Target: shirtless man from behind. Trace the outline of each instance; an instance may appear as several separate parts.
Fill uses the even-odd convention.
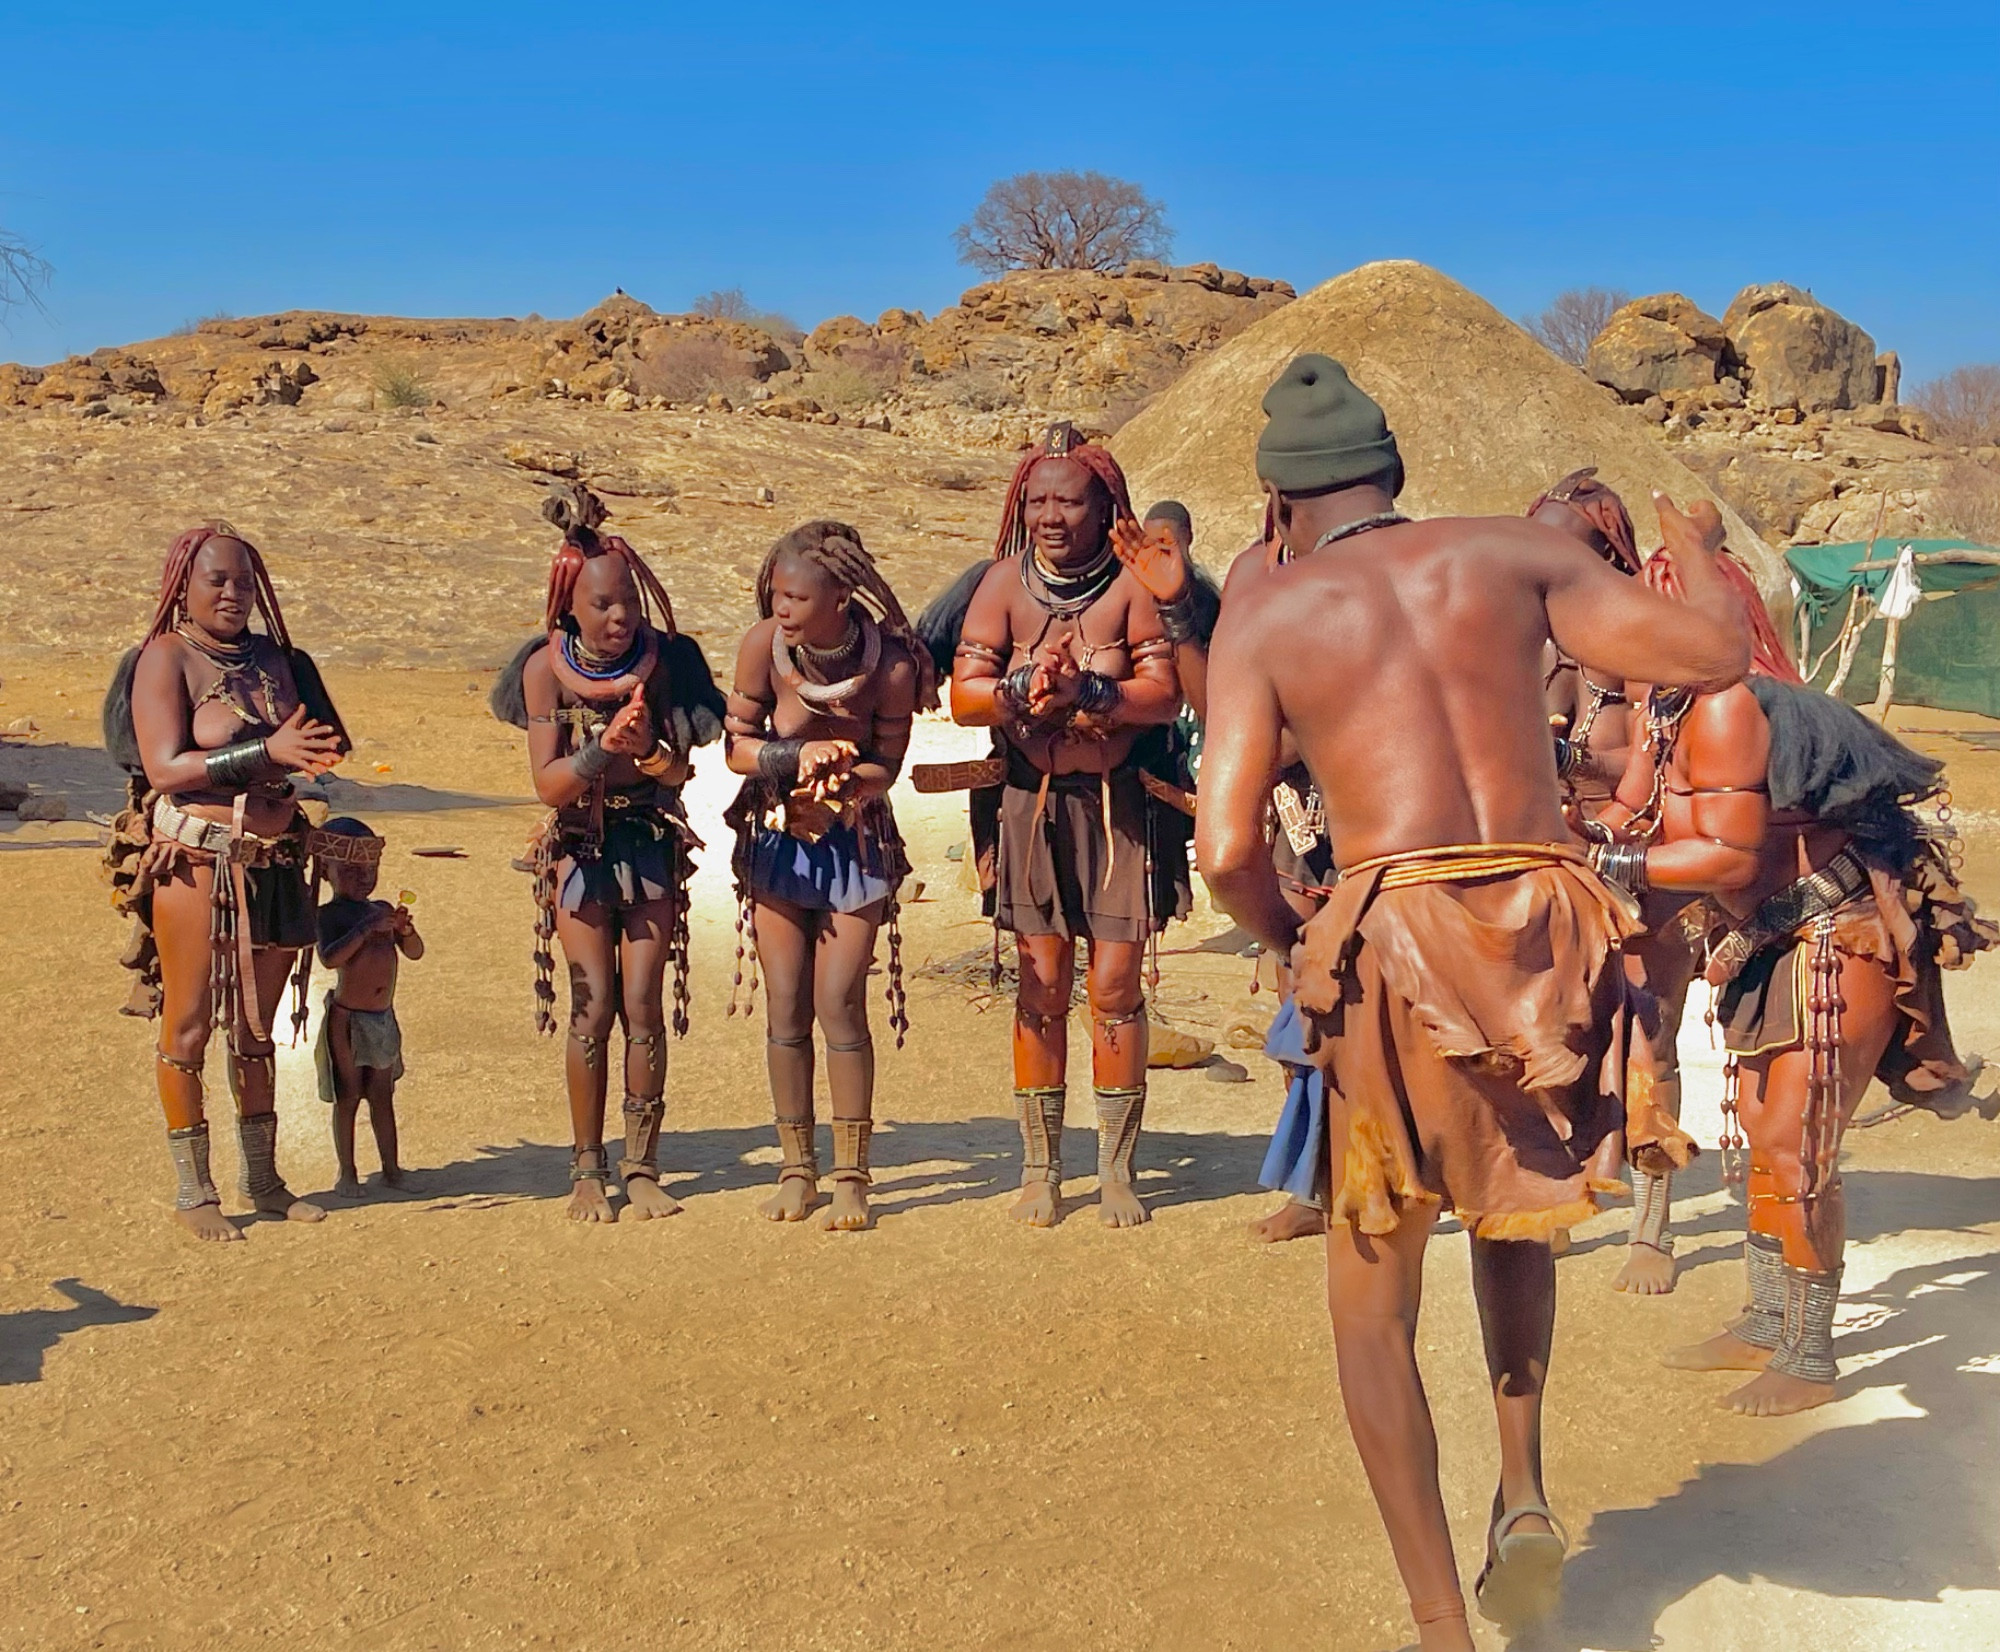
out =
[[[1329,357],[1298,357],[1267,395],[1258,457],[1279,568],[1228,589],[1214,645],[1197,837],[1198,863],[1218,904],[1270,947],[1295,950],[1294,984],[1326,1083],[1331,1166],[1327,1289],[1346,1411],[1428,1651],[1472,1649],[1438,1477],[1437,1443],[1414,1352],[1424,1249],[1440,1212],[1452,1207],[1473,1236],[1473,1276],[1500,1433],[1501,1471],[1478,1592],[1481,1611],[1512,1634],[1555,1608],[1565,1543],[1548,1509],[1540,1475],[1540,1414],[1554,1319],[1553,1233],[1586,1217],[1612,1188],[1622,1106],[1610,1067],[1626,991],[1618,950],[1636,924],[1566,834],[1539,685],[1544,644],[1618,677],[1674,684],[1734,680],[1750,658],[1741,612],[1709,561],[1720,523],[1659,509],[1689,599],[1678,607],[1614,572],[1575,540],[1521,519],[1404,520],[1392,510],[1403,467],[1380,410]],[[1338,882],[1325,907],[1306,927],[1282,897],[1261,827],[1287,729],[1321,792]]]

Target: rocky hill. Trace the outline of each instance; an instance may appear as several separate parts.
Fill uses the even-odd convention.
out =
[[[1793,285],[1778,283],[1743,288],[1718,320],[1678,292],[1635,299],[1616,312],[1590,348],[1585,370],[1617,400],[1635,408],[1683,463],[1701,474],[1774,544],[1840,542],[1885,537],[2000,535],[2000,450],[1959,447],[1945,440],[1924,412],[1899,404],[1900,364],[1894,351],[1881,352],[1866,331]]]
[[[143,624],[165,543],[188,522],[225,516],[266,547],[300,635],[332,659],[442,665],[493,664],[535,622],[551,536],[537,509],[551,477],[579,475],[611,500],[616,526],[658,562],[686,626],[725,651],[749,612],[750,574],[773,537],[800,519],[824,513],[856,522],[913,605],[986,550],[1014,448],[1058,416],[1114,437],[1141,493],[1187,498],[1212,559],[1249,537],[1258,518],[1250,460],[1261,389],[1294,349],[1330,348],[1389,406],[1410,455],[1410,499],[1420,510],[1518,510],[1551,475],[1596,462],[1645,520],[1649,486],[1684,495],[1706,484],[1734,510],[1737,543],[1967,530],[2000,485],[1985,453],[1952,448],[1896,400],[1896,365],[1860,330],[1791,287],[1752,288],[1718,321],[1675,294],[1640,301],[1615,317],[1591,357],[1594,386],[1456,283],[1414,264],[1376,264],[1308,293],[1213,266],[1134,265],[1118,275],[1024,271],[974,287],[943,313],[834,318],[803,337],[723,317],[664,314],[621,292],[578,318],[427,320],[314,313],[209,320],[172,336],[39,367],[0,364],[0,597],[11,620],[0,651],[51,648],[111,657]]]
[[[1679,461],[1639,412],[1618,405],[1576,369],[1560,362],[1489,304],[1447,277],[1417,262],[1372,263],[1317,287],[1205,358],[1118,433],[1114,444],[1139,493],[1172,493],[1190,505],[1207,560],[1221,562],[1256,534],[1262,517],[1252,468],[1263,394],[1285,362],[1304,350],[1332,354],[1383,404],[1404,455],[1408,479],[1402,503],[1415,514],[1517,514],[1550,482],[1576,466],[1592,465],[1625,496],[1643,540],[1656,544],[1650,490],[1661,489],[1680,502],[1712,490]],[[1756,533],[1718,493],[1733,543],[1751,557],[1774,590],[1782,582],[1775,559]]]

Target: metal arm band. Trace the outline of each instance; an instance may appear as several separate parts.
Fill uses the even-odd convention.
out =
[[[1028,704],[1034,669],[1033,663],[1024,663],[1001,678],[997,692],[1009,707],[1024,715]]]
[[[1638,843],[1614,842],[1592,845],[1588,852],[1592,867],[1604,881],[1618,886],[1635,896],[1645,893],[1649,886],[1646,874],[1646,845]]]
[[[604,748],[599,739],[593,737],[573,755],[572,762],[578,777],[587,781],[594,781],[608,771],[614,755]]]
[[[1553,740],[1555,754],[1556,772],[1559,779],[1566,780],[1574,776],[1581,765],[1584,754],[1583,746],[1563,736],[1555,736]]]
[[[768,739],[762,745],[758,754],[759,773],[763,778],[787,791],[797,787],[803,741],[796,739]]]
[[[1086,671],[1080,675],[1075,711],[1083,715],[1103,716],[1115,712],[1122,703],[1120,688],[1116,681],[1098,672]]]
[[[1196,633],[1196,611],[1193,584],[1191,580],[1181,594],[1169,602],[1156,604],[1164,633],[1169,641],[1178,644],[1192,640]]]
[[[243,790],[256,783],[276,778],[283,771],[270,757],[264,739],[242,741],[206,754],[204,762],[207,780],[212,788],[223,791]]]
[[[678,755],[673,747],[662,739],[647,757],[637,760],[636,766],[640,773],[657,780],[671,771]]]

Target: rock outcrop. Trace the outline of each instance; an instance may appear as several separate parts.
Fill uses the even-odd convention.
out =
[[[1187,504],[1195,517],[1198,549],[1211,566],[1221,565],[1259,531],[1260,505],[1253,469],[1262,395],[1287,361],[1305,350],[1333,354],[1382,405],[1401,444],[1408,477],[1402,504],[1414,514],[1518,514],[1550,480],[1590,464],[1627,500],[1644,545],[1658,544],[1651,493],[1658,488],[1680,502],[1707,494],[1721,504],[1731,543],[1748,557],[1773,593],[1785,589],[1778,560],[1745,520],[1680,461],[1635,409],[1617,406],[1579,372],[1556,359],[1485,301],[1435,270],[1411,261],[1372,263],[1315,288],[1203,358],[1117,434],[1113,443],[1139,495],[1173,494]]]
[[[1783,282],[1746,287],[1734,298],[1722,320],[1731,359],[1745,370],[1749,394],[1758,405],[1775,408],[1794,407],[1803,412],[1856,408],[1882,400],[1875,342],[1865,331],[1799,289]]]

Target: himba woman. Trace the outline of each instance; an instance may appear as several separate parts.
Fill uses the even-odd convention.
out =
[[[1604,809],[1625,772],[1630,754],[1633,700],[1627,683],[1573,661],[1550,642],[1545,656],[1544,703],[1551,722],[1567,817],[1573,824]],[[1686,891],[1654,890],[1643,903],[1644,934],[1626,942],[1626,969],[1636,989],[1632,1003],[1649,1053],[1651,1103],[1664,1121],[1679,1121],[1682,1087],[1676,1046],[1688,990],[1698,967],[1697,934],[1710,909]],[[1660,1145],[1630,1166],[1635,1205],[1624,1264],[1612,1287],[1628,1294],[1655,1295],[1671,1293],[1677,1276],[1670,1216],[1672,1191],[1680,1134],[1660,1131]],[[1622,499],[1588,467],[1564,475],[1529,505],[1525,515],[1585,543],[1607,566],[1638,578],[1642,565],[1633,524]]]
[[[1147,1038],[1142,979],[1145,943],[1170,918],[1184,913],[1189,885],[1185,815],[1169,822],[1145,786],[1135,750],[1145,732],[1173,722],[1182,702],[1172,651],[1154,600],[1121,565],[1110,538],[1114,523],[1136,529],[1124,475],[1112,455],[1059,423],[1019,462],[1008,491],[993,564],[973,591],[956,646],[950,694],[956,722],[998,729],[1004,766],[992,895],[996,924],[1016,934],[1020,973],[1014,1034],[1015,1097],[1024,1150],[1022,1189],[1011,1214],[1034,1227],[1059,1219],[1069,1006],[1077,940],[1087,940],[1101,1219],[1120,1228],[1148,1220],[1134,1187],[1134,1161],[1146,1096]]]
[[[1872,1076],[1882,1078],[1894,1099],[1952,1116],[1968,1107],[1966,1070],[1951,1047],[1939,968],[1962,966],[2000,937],[1957,887],[1944,841],[1910,807],[1941,792],[1941,764],[1914,752],[1841,701],[1805,686],[1785,654],[1749,573],[1726,555],[1717,564],[1739,593],[1755,639],[1751,677],[1721,692],[1653,691],[1619,794],[1595,823],[1593,860],[1605,877],[1643,896],[1648,889],[1707,893],[1723,921],[1708,937],[1706,977],[1721,990],[1717,1013],[1728,1052],[1724,1113],[1737,1112],[1749,1140],[1748,1305],[1743,1318],[1720,1335],[1667,1356],[1675,1368],[1758,1372],[1723,1402],[1745,1415],[1783,1415],[1823,1404],[1834,1395],[1833,1329],[1844,1247],[1844,1203],[1838,1159],[1842,1135]],[[1649,586],[1678,597],[1672,562],[1656,555],[1644,570]]]
[[[307,882],[309,825],[293,796],[292,777],[323,774],[349,750],[347,735],[309,656],[291,645],[271,580],[257,548],[224,524],[183,532],[168,552],[154,617],[139,648],[122,662],[105,707],[106,746],[134,778],[107,857],[116,904],[136,920],[125,962],[140,974],[127,1012],[163,1020],[155,1068],[177,1180],[175,1219],[200,1240],[232,1241],[243,1236],[223,1215],[212,1177],[202,1074],[209,1034],[220,1028],[229,1043],[228,1078],[237,1106],[243,1194],[258,1212],[317,1222],[324,1211],[291,1193],[277,1171],[273,1016],[288,977],[298,970],[294,1031],[304,1023],[304,982],[316,920]]]
[[[612,1024],[621,1021],[624,1152],[618,1166],[629,1212],[635,1220],[673,1215],[680,1205],[661,1189],[657,1147],[665,1115],[665,973],[675,967],[673,1026],[677,1037],[687,1028],[687,884],[697,843],[682,814],[679,791],[691,772],[691,750],[720,736],[721,701],[698,643],[676,632],[668,595],[639,554],[621,537],[598,533],[606,509],[587,489],[556,488],[544,502],[544,515],[565,534],[550,570],[543,635],[518,655],[518,699],[504,677],[494,696],[495,714],[528,728],[531,773],[538,797],[553,810],[532,849],[537,895],[537,1024],[543,1032],[555,1031],[550,935],[559,938],[569,974],[570,1006],[565,1068],[572,1134],[570,1218],[589,1223],[617,1219],[605,1192],[610,1169],[603,1141]]]
[[[833,1143],[830,1231],[856,1231],[868,1227],[874,1052],[866,1007],[867,980],[881,924],[891,925],[890,1000],[899,1045],[905,1025],[895,895],[910,867],[887,795],[902,767],[915,713],[938,705],[934,665],[854,527],[821,519],[798,527],[775,542],[756,578],[759,619],[742,640],[726,717],[729,765],[747,778],[727,816],[738,834],[733,867],[767,993],[767,1063],[782,1161],[776,1193],[762,1208],[772,1221],[800,1221],[819,1204],[812,1023],[824,1033]]]

